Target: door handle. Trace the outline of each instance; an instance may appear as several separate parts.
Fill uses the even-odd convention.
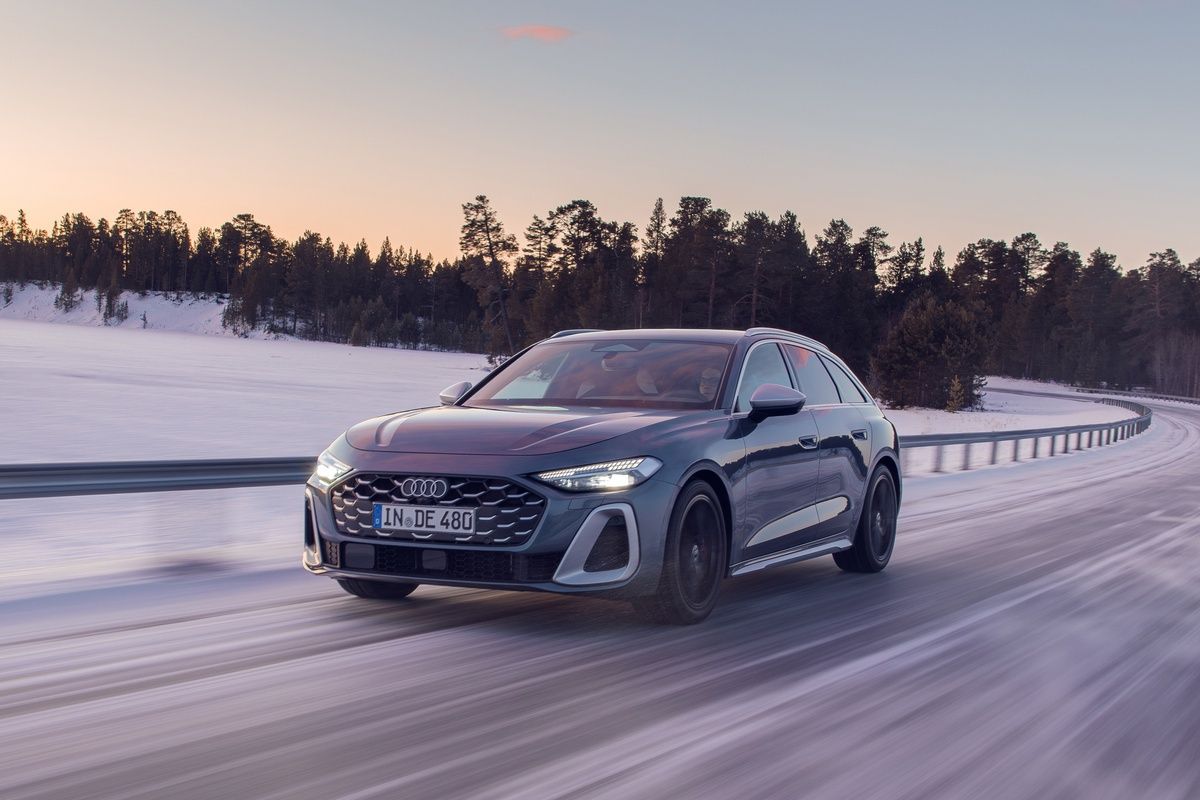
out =
[[[818,446],[820,441],[819,436],[813,435],[808,435],[799,437],[799,443],[802,449],[809,450],[816,449]]]
[[[868,438],[868,431],[865,429],[856,429],[851,431],[851,434],[854,439],[862,441],[866,441]]]

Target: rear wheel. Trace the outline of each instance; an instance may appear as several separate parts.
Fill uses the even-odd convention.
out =
[[[890,560],[894,548],[899,505],[894,478],[886,467],[881,466],[876,468],[868,484],[865,503],[856,533],[853,546],[849,549],[834,553],[833,557],[838,566],[845,571],[871,573],[882,571]]]
[[[685,487],[677,501],[670,520],[662,573],[656,594],[634,601],[638,610],[654,621],[672,624],[695,624],[706,618],[715,606],[721,582],[725,576],[728,554],[724,518],[719,500],[710,485],[703,481],[694,481]]]
[[[359,597],[371,599],[401,599],[411,594],[420,585],[416,583],[375,581],[358,579],[338,579],[337,583],[348,593]]]

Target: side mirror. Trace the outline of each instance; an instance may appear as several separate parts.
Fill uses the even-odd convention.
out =
[[[439,395],[439,400],[442,405],[453,405],[474,385],[469,381],[461,381],[450,386],[441,391]]]
[[[759,419],[774,416],[780,416],[794,414],[801,410],[807,399],[803,393],[792,388],[776,384],[763,384],[754,391],[750,399],[750,416]]]

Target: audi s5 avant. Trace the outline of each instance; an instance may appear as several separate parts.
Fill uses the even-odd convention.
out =
[[[723,578],[827,554],[845,571],[879,572],[892,556],[901,489],[897,432],[845,364],[817,341],[776,329],[743,331],[689,330],[565,331],[523,350],[473,386],[465,381],[441,392],[441,406],[389,414],[355,425],[325,451],[307,485],[304,567],[334,578],[348,593],[369,598],[403,598],[421,584],[600,593],[629,599],[645,613],[663,622],[696,623],[712,612]]]

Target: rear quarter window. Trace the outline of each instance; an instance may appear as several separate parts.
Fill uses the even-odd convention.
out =
[[[837,364],[825,358],[821,359],[827,366],[841,396],[843,402],[850,403],[869,403],[870,401],[858,387],[857,383],[849,377],[845,371]]]

